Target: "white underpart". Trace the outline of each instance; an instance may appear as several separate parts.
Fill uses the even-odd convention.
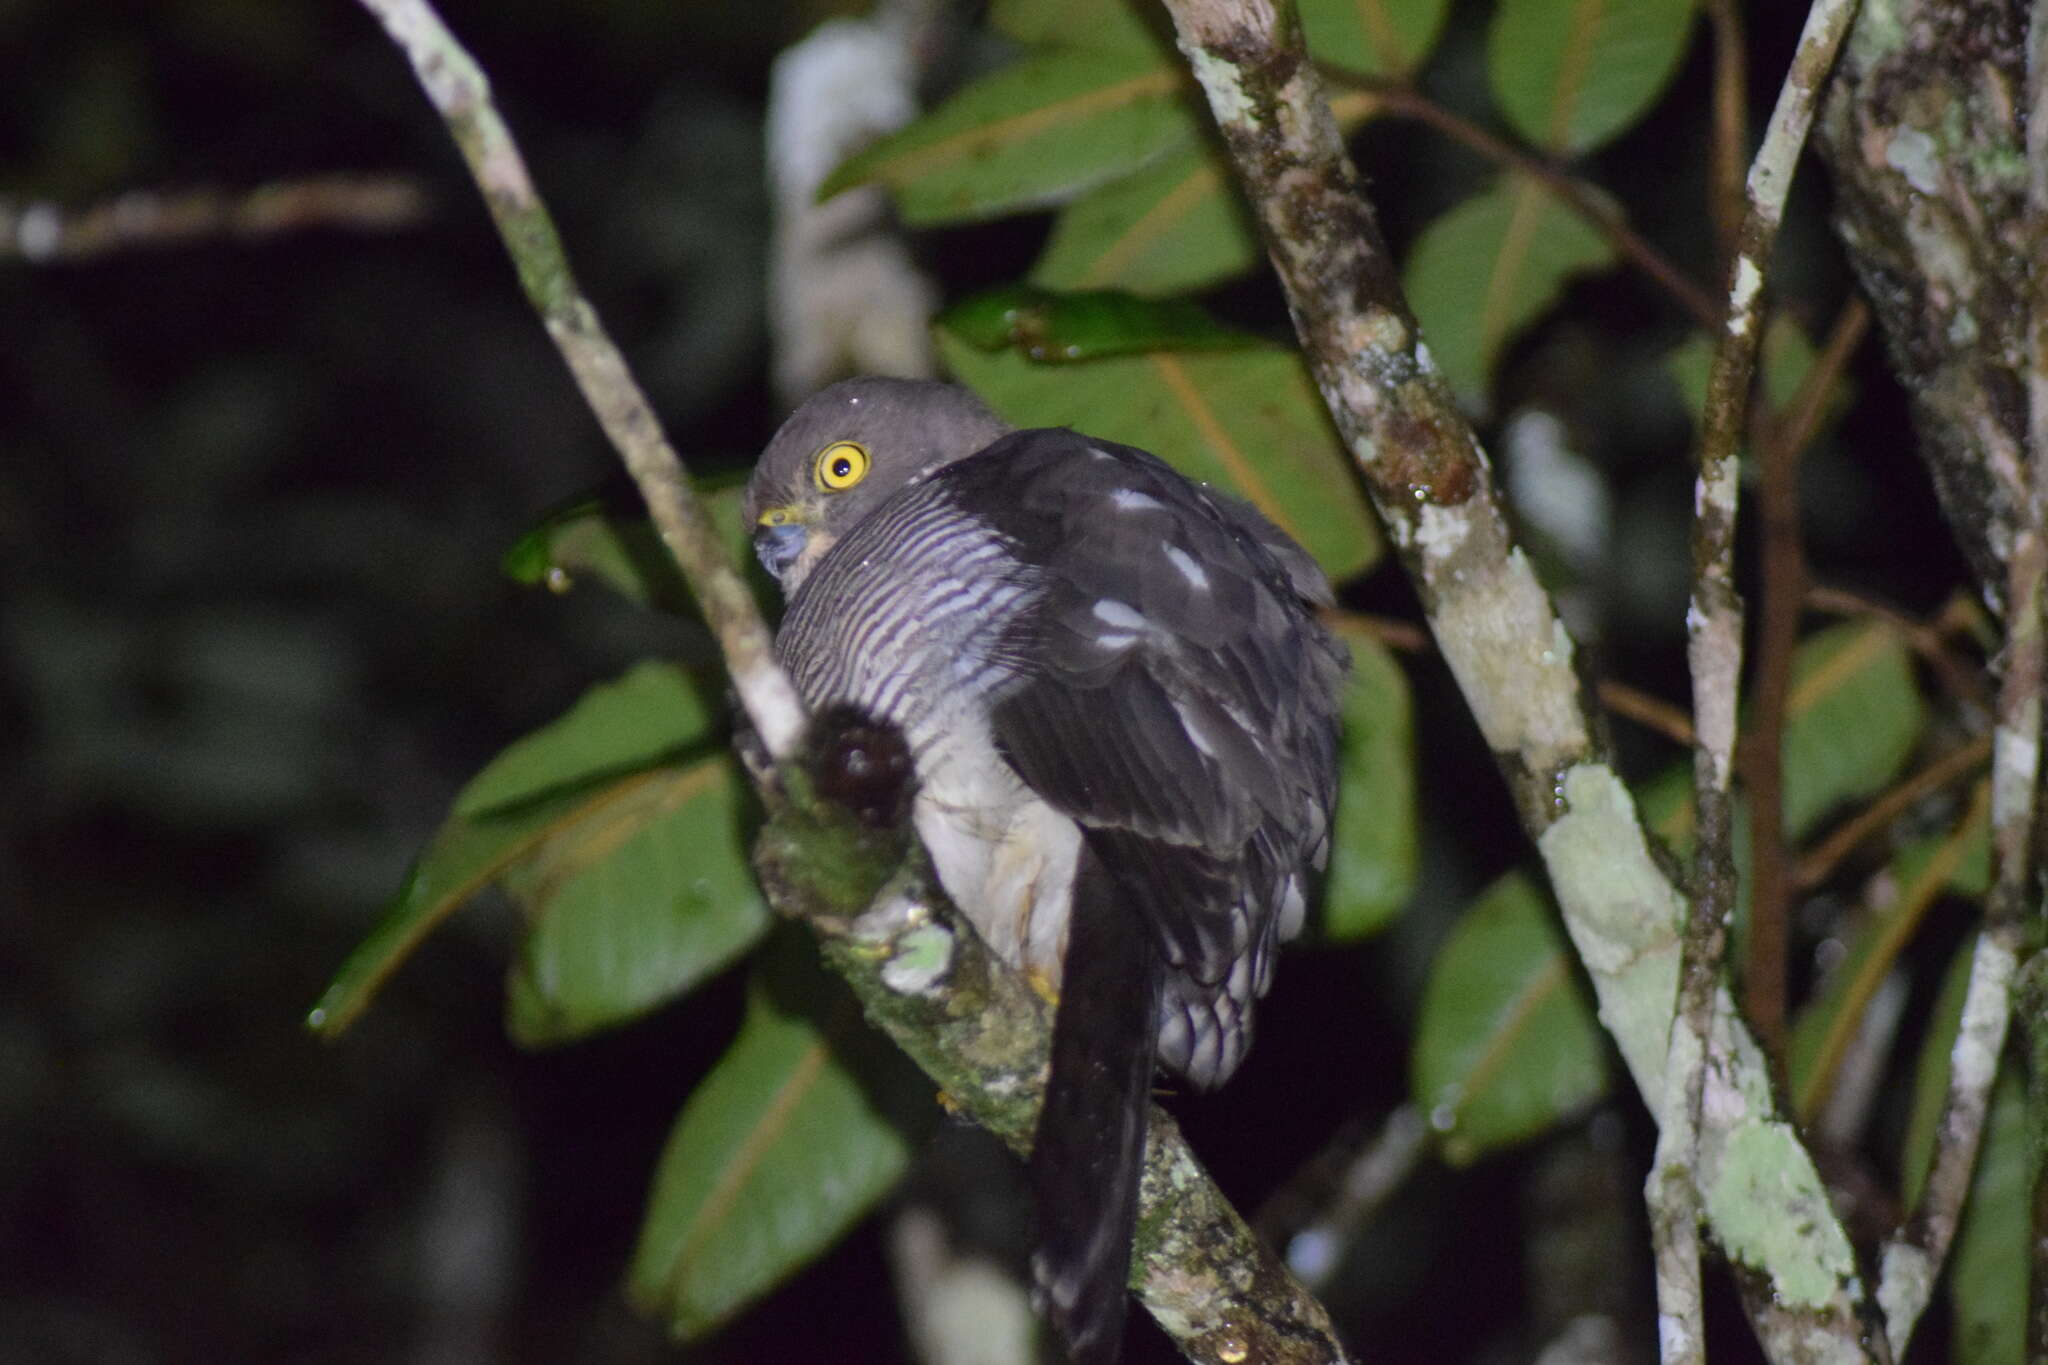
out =
[[[920,787],[913,810],[914,823],[945,889],[1002,959],[1040,974],[1057,989],[1066,930],[1067,903],[1080,843],[1079,827],[1033,794],[995,751],[988,728],[962,718],[919,755]]]

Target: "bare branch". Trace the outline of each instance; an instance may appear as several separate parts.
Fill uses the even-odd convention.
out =
[[[411,226],[426,216],[427,198],[415,180],[400,176],[330,175],[274,182],[242,193],[210,188],[158,191],[132,190],[106,202],[71,211],[48,201],[16,202],[0,198],[0,263],[13,258],[35,264],[82,261],[132,249],[176,246],[216,237],[254,239],[322,227],[364,232],[388,232]]]
[[[573,374],[589,405],[628,468],[666,545],[675,556],[717,637],[740,700],[771,755],[779,760],[793,753],[804,724],[804,711],[793,687],[775,660],[769,631],[716,533],[656,415],[588,301],[579,293],[548,210],[538,197],[518,149],[492,102],[486,77],[425,0],[362,0],[406,55],[431,102],[449,126],[511,255],[522,285]]]

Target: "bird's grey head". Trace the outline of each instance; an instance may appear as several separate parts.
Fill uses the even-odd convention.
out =
[[[837,538],[895,492],[940,467],[981,450],[1010,430],[967,390],[938,382],[860,377],[824,388],[801,405],[774,436],[757,464],[746,491],[742,510],[761,561],[780,582],[786,596],[792,593]]]

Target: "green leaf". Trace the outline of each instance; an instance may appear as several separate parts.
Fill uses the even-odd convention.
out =
[[[1036,52],[969,85],[930,114],[865,149],[835,170],[819,191],[822,198],[862,183],[881,180],[895,191],[898,211],[907,224],[924,225],[987,218],[1069,198],[1130,172],[1199,135],[1182,70],[1156,51],[1063,49]]]
[[[1522,137],[1542,150],[1563,154],[1581,154],[1625,130],[1643,116],[1673,75],[1691,39],[1693,0],[1499,0],[1489,35],[1488,64],[1494,99]]]
[[[691,677],[673,665],[645,662],[614,683],[593,688],[567,715],[515,744],[468,785],[370,936],[351,954],[309,1017],[308,1024],[331,1037],[347,1027],[426,935],[485,887],[501,883],[521,903],[532,928],[512,987],[513,1032],[532,1041],[553,1041],[630,1017],[721,969],[756,939],[768,922],[740,845],[735,804],[745,799],[730,761],[717,749],[714,719]]]
[[[1953,956],[1944,974],[1915,1066],[1911,1107],[1901,1153],[1902,1203],[1909,1210],[1918,1206],[1930,1166],[1949,1089],[1952,1048],[1959,1030],[1977,938],[1973,934]]]
[[[1250,271],[1263,259],[1250,216],[1233,189],[1228,163],[1209,139],[1168,153],[1129,175],[1084,194],[1062,210],[1030,278],[1033,283],[1053,289],[1124,289],[1148,297],[1202,289]]]
[[[560,831],[506,871],[500,881],[527,915],[530,926],[508,984],[507,1029],[526,1047],[559,1044],[628,1021],[699,984],[749,951],[769,926],[770,916],[746,859],[741,827],[750,799],[735,760],[722,752],[682,767],[658,769],[601,811]]]
[[[986,21],[997,31],[1023,45],[1155,52],[1171,46],[1170,39],[1147,23],[1145,12],[1157,12],[1153,5],[1139,5],[1130,0],[990,0]]]
[[[1435,959],[1423,999],[1412,1066],[1412,1093],[1442,1138],[1445,1158],[1457,1165],[1474,1160],[1486,1151],[1527,1138],[1578,1112],[1605,1094],[1609,1084],[1606,1045],[1554,916],[1533,877],[1519,871],[1500,879],[1468,909]]]
[[[1462,401],[1473,403],[1485,396],[1492,364],[1507,341],[1551,307],[1571,276],[1610,265],[1614,253],[1605,239],[1532,178],[1511,172],[1490,190],[1456,206],[1425,229],[1413,247],[1404,272],[1406,288],[1432,354]]]
[[[1382,929],[1406,903],[1413,891],[1417,865],[1412,718],[1406,676],[1389,649],[1363,632],[1346,632],[1354,666],[1344,702],[1340,757],[1340,792],[1322,911],[1321,936],[1332,942],[1350,942]]]
[[[629,599],[674,613],[700,615],[678,567],[643,509],[612,508],[599,498],[586,498],[553,512],[520,539],[505,553],[500,564],[507,576],[527,586],[544,586],[557,593],[570,591],[580,577],[590,577]],[[735,562],[746,572],[755,560],[739,511],[745,483],[698,486],[709,515]]]
[[[1448,9],[1448,0],[1300,0],[1299,11],[1306,42],[1314,57],[1362,74],[1392,77],[1408,76],[1423,64],[1439,38]]]
[[[593,686],[561,717],[508,746],[464,787],[452,808],[457,815],[485,814],[609,775],[640,771],[692,748],[703,748],[715,739],[714,713],[706,698],[708,684],[670,663],[644,660],[614,682]]]
[[[660,1159],[629,1277],[630,1295],[641,1310],[664,1318],[678,1337],[698,1337],[727,1319],[829,1247],[887,1193],[905,1169],[912,1143],[934,1113],[927,1084],[892,1047],[868,1030],[842,984],[819,969],[809,945],[787,936],[778,941],[753,984],[739,1036],[686,1103]]]
[[[1877,795],[1898,774],[1915,749],[1925,722],[1925,707],[1914,680],[1908,647],[1895,629],[1883,621],[1868,620],[1836,624],[1806,639],[1795,653],[1782,763],[1784,824],[1787,835],[1796,839],[1812,829],[1836,805]]]
[[[1269,347],[1223,353],[1157,352],[1057,366],[1037,365],[1013,350],[988,354],[942,327],[937,334],[943,358],[955,376],[975,389],[1004,418],[1022,427],[1066,425],[1095,436],[1151,450],[1193,478],[1213,481],[1247,500],[1307,548],[1338,581],[1371,566],[1383,551],[1378,529],[1299,355]]]
[[[2030,1166],[2023,1090],[2011,1068],[2007,1068],[1994,1089],[1982,1147],[1953,1251],[1950,1275],[1953,1302],[1952,1351],[1958,1365],[2019,1365],[2025,1358],[2031,1206]]]
[[[1146,300],[1120,291],[1058,293],[1026,285],[1010,285],[982,293],[953,306],[937,319],[937,325],[986,352],[1014,348],[1036,364],[1063,364],[1157,350],[1242,350],[1262,345],[1257,337],[1219,324],[1198,305],[1187,299]]]

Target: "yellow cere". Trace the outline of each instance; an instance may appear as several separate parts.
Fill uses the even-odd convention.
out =
[[[856,443],[843,441],[827,445],[817,456],[814,465],[814,481],[822,491],[843,491],[859,483],[866,475],[870,466],[870,457],[865,448]]]

